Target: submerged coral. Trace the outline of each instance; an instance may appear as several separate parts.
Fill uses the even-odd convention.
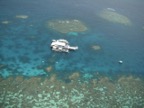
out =
[[[48,29],[49,28],[55,30],[62,33],[68,33],[79,32],[83,32],[87,30],[88,29],[83,22],[82,22],[78,20],[51,20],[47,22]]]
[[[100,17],[108,21],[116,23],[120,23],[121,24],[130,26],[132,24],[130,20],[130,19],[125,16],[120,14],[113,10],[109,9],[105,9],[101,11],[99,15]]]
[[[79,72],[75,72],[73,73],[69,76],[70,81],[71,80],[75,80],[79,78],[80,77],[80,73]]]
[[[9,24],[11,22],[6,20],[1,22],[3,24]]]
[[[26,15],[16,15],[16,18],[25,19],[26,19],[30,16]]]
[[[49,79],[47,78],[43,79],[39,77],[34,77],[27,79],[22,78],[24,77],[18,77],[14,78],[10,77],[6,79],[4,79],[0,78],[0,106],[3,108],[9,107],[16,108],[143,108],[144,106],[144,89],[143,80],[139,78],[132,77],[132,76],[128,77],[124,77],[122,76],[117,80],[112,82],[109,78],[105,77],[100,77],[102,78],[98,80],[96,79],[92,79],[91,81],[87,82],[82,82],[79,80],[74,80],[70,83],[66,83],[56,78],[56,75],[52,75]],[[79,73],[75,73],[72,77],[72,78],[79,77]]]
[[[53,68],[52,66],[49,66],[45,68],[46,73],[47,72],[51,72]]]
[[[94,50],[100,50],[102,48],[98,45],[93,45],[91,48]]]

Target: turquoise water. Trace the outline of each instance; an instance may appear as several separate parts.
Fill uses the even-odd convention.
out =
[[[91,76],[97,72],[108,75],[109,76],[121,74],[127,74],[144,75],[144,61],[143,63],[144,55],[144,37],[143,20],[144,16],[142,11],[144,2],[142,1],[137,2],[136,0],[130,1],[131,0],[123,1],[102,1],[98,0],[94,1],[93,0],[85,1],[77,0],[79,1],[69,1],[61,0],[63,1],[47,0],[40,1],[38,0],[31,0],[27,1],[23,0],[20,1],[16,0],[9,1],[5,0],[0,0],[0,21],[9,21],[9,23],[7,24],[0,23],[0,62],[2,66],[0,70],[0,75],[3,77],[7,77],[12,75],[35,76],[49,76],[49,73],[44,71],[45,67],[49,66],[53,66],[53,71],[60,75],[64,76],[63,72],[67,74],[77,71],[83,74],[89,73]],[[72,34],[64,34],[51,30],[46,26],[46,21],[54,19],[75,19],[80,20],[86,24],[89,30],[85,32],[78,33]],[[120,24],[107,21],[99,17],[98,14],[100,11],[107,8],[111,8],[116,10],[116,12],[122,14],[126,16],[131,20],[132,24],[131,26],[127,26]],[[67,39],[71,45],[78,45],[79,50],[68,54],[64,53],[59,53],[51,51],[50,46],[52,39],[58,39],[60,38]],[[92,50],[91,46],[96,44],[101,46],[101,50],[97,51]],[[16,18],[15,15],[26,15],[29,17],[25,19]],[[123,60],[123,64],[118,63],[119,60]]]
[[[143,11],[144,5],[144,1],[140,0],[63,0],[0,0],[0,108],[144,108],[144,60],[144,16]],[[57,20],[65,22],[69,21],[73,22],[78,20],[84,24],[88,30],[79,32],[73,31],[66,33],[62,33],[63,26],[61,27],[48,27],[48,22],[55,21],[59,21]],[[71,51],[68,53],[53,52],[50,47],[52,39],[65,39],[69,41],[70,45],[79,47],[79,49],[75,51]],[[63,31],[68,30],[65,26]],[[71,26],[75,26],[71,22]],[[120,59],[123,63],[119,63]]]

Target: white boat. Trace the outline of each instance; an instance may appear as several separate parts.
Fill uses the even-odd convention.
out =
[[[70,46],[68,41],[64,39],[59,39],[57,40],[52,40],[51,46],[52,50],[60,52],[69,52],[69,50],[77,50],[78,48],[78,46]]]

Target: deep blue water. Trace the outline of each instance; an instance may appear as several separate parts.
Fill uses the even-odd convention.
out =
[[[103,73],[110,76],[113,74],[119,74],[124,73],[129,74],[144,75],[144,28],[144,16],[143,11],[144,1],[140,0],[125,0],[117,1],[113,0],[109,1],[105,0],[59,0],[61,1],[54,0],[10,0],[12,1],[4,0],[0,0],[0,22],[7,20],[11,22],[8,24],[4,24],[0,23],[0,64],[5,66],[0,70],[0,75],[4,77],[11,75],[38,76],[36,75],[48,75],[43,69],[48,66],[53,66],[53,71],[59,74],[75,72],[88,73],[91,75],[96,72]],[[89,27],[89,31],[82,33],[78,33],[78,36],[72,36],[56,32],[49,30],[46,26],[46,22],[53,19],[76,19],[80,20],[85,23]],[[112,23],[98,17],[97,13],[106,8],[113,8],[119,13],[128,17],[132,21],[132,26],[125,26],[120,24]],[[49,47],[52,39],[58,39],[63,38],[68,40],[72,45],[79,45],[79,50],[68,54],[64,53],[58,53],[51,51],[50,47]],[[100,45],[102,49],[99,51],[94,51],[89,47],[96,44]],[[14,17],[17,15],[26,15],[30,16],[26,19],[19,19]],[[119,59],[123,61],[123,65],[118,63]]]

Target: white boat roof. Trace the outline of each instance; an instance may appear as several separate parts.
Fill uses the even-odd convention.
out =
[[[58,40],[57,41],[68,43],[68,41],[63,39],[60,39]]]
[[[51,46],[57,45],[64,46],[66,45],[66,43],[57,41],[53,42],[52,42]]]

